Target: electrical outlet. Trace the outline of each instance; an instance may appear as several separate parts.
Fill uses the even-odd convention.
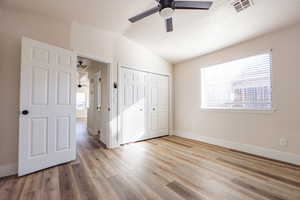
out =
[[[285,147],[289,146],[288,145],[288,140],[285,138],[281,138],[279,142],[280,146]]]

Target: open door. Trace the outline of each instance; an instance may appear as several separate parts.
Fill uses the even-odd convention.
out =
[[[76,108],[75,96],[76,92],[76,57],[75,53],[53,46],[32,40],[27,38],[22,38],[22,45],[21,73],[20,90],[20,115],[19,138],[19,152],[18,175],[20,176],[63,163],[75,160],[76,156],[75,122]]]

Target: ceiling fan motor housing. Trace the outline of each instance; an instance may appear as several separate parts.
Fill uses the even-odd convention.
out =
[[[172,0],[161,0],[159,1],[160,5],[160,11],[159,9],[160,16],[166,19],[168,19],[172,17],[174,10],[174,1]]]
[[[160,6],[160,10],[164,9],[165,8],[173,8],[174,2],[174,0],[160,0],[159,2]]]

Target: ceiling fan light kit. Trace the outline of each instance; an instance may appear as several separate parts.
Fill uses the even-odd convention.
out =
[[[169,7],[168,7],[161,9],[159,12],[159,13],[162,18],[167,19],[172,18],[173,12],[174,14],[174,9]]]
[[[159,4],[157,6],[141,13],[129,19],[130,22],[134,23],[144,18],[159,12],[159,14],[165,21],[166,28],[167,32],[172,32],[173,30],[173,23],[172,18],[173,14],[176,9],[190,9],[205,10],[209,10],[213,3],[214,2],[208,1],[185,1],[165,0],[157,0],[155,1]]]

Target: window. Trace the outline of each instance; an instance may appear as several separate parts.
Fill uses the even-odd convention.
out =
[[[86,95],[84,92],[77,92],[76,95],[76,109],[79,110],[85,110],[87,108]]]
[[[231,109],[254,110],[272,110],[272,83],[271,78],[272,68],[271,66],[272,62],[271,53],[267,53],[230,62],[201,69],[201,96],[202,100],[201,107],[205,109]]]

